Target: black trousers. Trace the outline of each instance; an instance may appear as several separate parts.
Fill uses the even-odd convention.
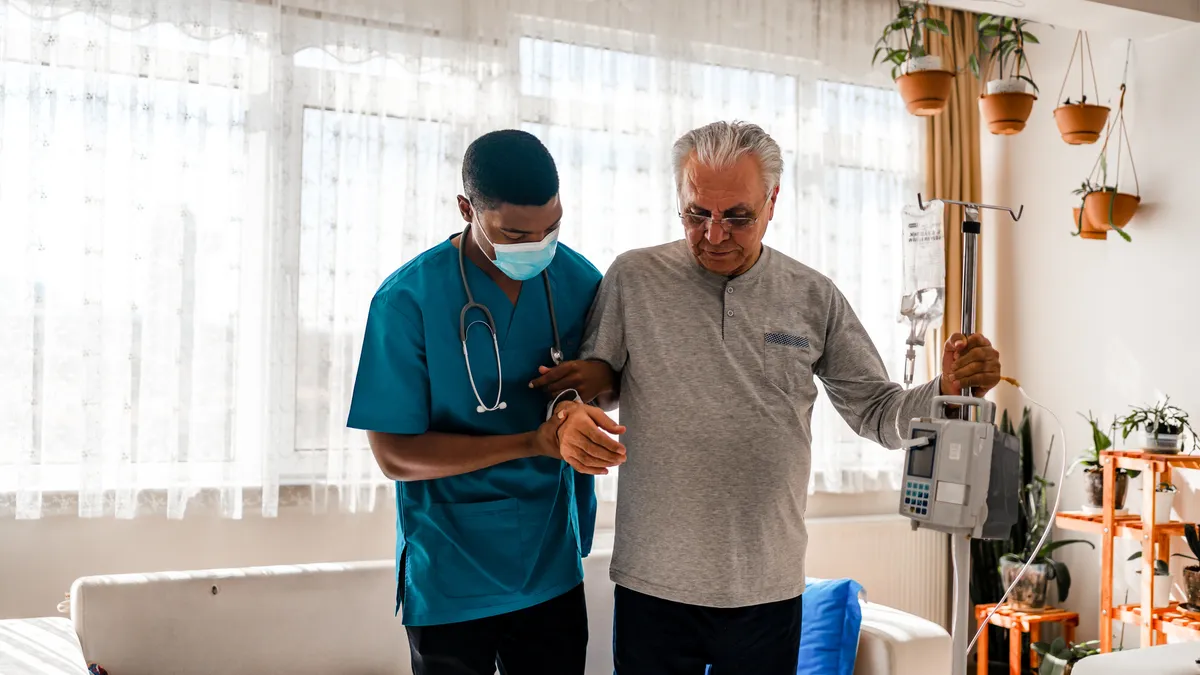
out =
[[[617,585],[614,608],[614,658],[616,675],[704,675],[707,665],[711,665],[711,675],[794,675],[797,667],[802,617],[802,597],[772,603],[731,609],[702,607],[659,599]]]
[[[443,625],[407,627],[414,675],[493,675],[499,666],[500,675],[580,675],[584,674],[588,631],[584,588],[581,584],[569,592],[533,607],[493,617]]]

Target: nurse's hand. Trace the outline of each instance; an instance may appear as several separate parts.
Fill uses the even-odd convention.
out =
[[[580,473],[595,475],[607,475],[608,468],[624,463],[626,456],[625,446],[608,434],[623,434],[626,428],[617,424],[598,408],[569,401],[559,405],[550,422],[559,422],[556,433],[559,456]]]
[[[573,389],[579,392],[580,398],[586,402],[594,401],[599,396],[612,392],[616,386],[616,373],[606,362],[597,360],[576,360],[565,362],[552,368],[544,366],[539,367],[540,376],[529,383],[531,388],[543,388],[550,396],[556,396],[563,391]]]

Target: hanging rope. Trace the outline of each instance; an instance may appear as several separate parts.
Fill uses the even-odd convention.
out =
[[[1077,33],[1077,37],[1073,47],[1072,53],[1068,63],[1068,67],[1065,72],[1063,82],[1057,100],[1062,101],[1062,95],[1065,90],[1065,86],[1069,78],[1071,67],[1074,61],[1075,55],[1081,44],[1083,35],[1082,30]],[[1083,93],[1083,85],[1082,80],[1083,76],[1082,57],[1081,58],[1081,97]]]
[[[1086,76],[1084,59],[1086,52],[1087,65],[1090,66],[1093,79],[1094,92],[1097,106],[1099,102],[1099,88],[1096,80],[1095,69],[1090,47],[1090,38],[1085,31],[1080,30],[1078,33],[1068,65],[1058,97],[1059,102],[1063,100],[1062,96],[1070,75],[1070,71],[1075,59],[1076,51],[1080,54],[1080,103],[1083,103],[1086,96],[1085,81]]]
[[[1122,155],[1122,140],[1124,144],[1124,148],[1128,150],[1129,159],[1135,182],[1135,194],[1140,198],[1140,186],[1124,116],[1125,95],[1127,90],[1127,77],[1132,45],[1132,39],[1127,44],[1127,53],[1122,82],[1120,86],[1120,96],[1117,114],[1107,127],[1104,144],[1089,176],[1089,182],[1095,178],[1102,159],[1106,157],[1108,144],[1114,132],[1118,133],[1117,150],[1117,164],[1113,187],[1115,189],[1119,188],[1120,182],[1120,167]],[[1106,188],[1107,176],[1103,176],[1101,188]]]

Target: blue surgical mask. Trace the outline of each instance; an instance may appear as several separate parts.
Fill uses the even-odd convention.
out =
[[[522,281],[534,278],[549,266],[555,254],[557,246],[558,230],[552,231],[540,241],[510,244],[496,244],[491,242],[479,227],[479,231],[492,245],[495,252],[494,265],[507,276],[515,280]]]

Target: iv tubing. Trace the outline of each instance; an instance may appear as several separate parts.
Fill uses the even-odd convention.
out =
[[[1022,567],[1018,575],[1008,587],[1000,600],[992,609],[984,620],[980,622],[980,626],[967,647],[968,655],[981,634],[990,624],[990,620],[995,613],[1005,602],[1013,589],[1022,578],[1031,562],[1036,559],[1046,542],[1053,528],[1053,523],[1047,523],[1041,538],[1034,550]],[[1053,418],[1059,429],[1059,435],[1063,446],[1060,477],[1053,507],[1050,513],[1057,513],[1059,506],[1066,473],[1066,438],[1065,431],[1058,416],[1050,409],[1029,396],[1017,380],[1002,376],[1002,380],[1017,388],[1024,398],[1035,406],[1045,411]]]

